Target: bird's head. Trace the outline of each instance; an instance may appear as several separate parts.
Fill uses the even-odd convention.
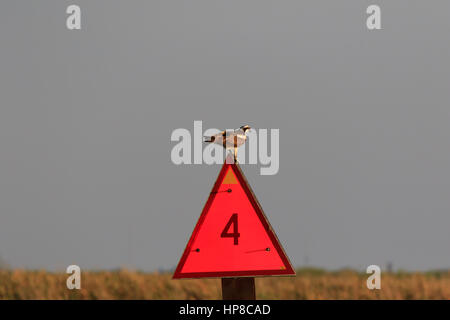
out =
[[[249,130],[252,128],[248,125],[243,125],[245,126],[241,126],[240,129],[245,133],[247,133],[245,132]]]

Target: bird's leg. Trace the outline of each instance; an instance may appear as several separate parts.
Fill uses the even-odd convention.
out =
[[[238,145],[237,136],[234,136],[234,163],[237,163],[237,151]]]

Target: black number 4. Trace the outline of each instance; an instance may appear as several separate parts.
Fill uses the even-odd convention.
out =
[[[238,238],[240,237],[240,233],[238,233],[238,213],[233,213],[222,232],[221,235],[222,238],[234,238],[234,245],[238,245]],[[230,231],[231,225],[233,225],[233,233],[228,233],[229,229]]]

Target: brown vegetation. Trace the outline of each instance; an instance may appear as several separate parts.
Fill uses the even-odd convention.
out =
[[[123,270],[115,272],[82,272],[81,290],[68,290],[66,286],[67,273],[51,273],[44,271],[35,271],[13,270],[11,271],[0,271],[0,299],[221,299],[220,279],[184,280],[171,280],[171,274],[145,273]],[[367,275],[349,271],[328,272],[315,269],[303,269],[297,271],[297,277],[280,277],[256,278],[257,299],[450,299],[450,271],[422,273],[382,273],[381,290],[368,290],[366,286]]]

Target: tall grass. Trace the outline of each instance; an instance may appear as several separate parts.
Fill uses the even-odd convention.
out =
[[[99,272],[82,272],[81,290],[68,290],[66,286],[67,274],[38,271],[11,270],[13,271],[0,271],[0,299],[221,299],[220,279],[184,280],[171,280],[171,274],[161,273],[143,273],[124,270],[112,272],[103,271]],[[257,278],[256,283],[257,299],[450,299],[450,271],[422,273],[382,273],[381,290],[367,290],[366,283],[368,275],[350,271],[328,272],[315,269],[302,269],[297,271],[297,277],[279,277]]]

